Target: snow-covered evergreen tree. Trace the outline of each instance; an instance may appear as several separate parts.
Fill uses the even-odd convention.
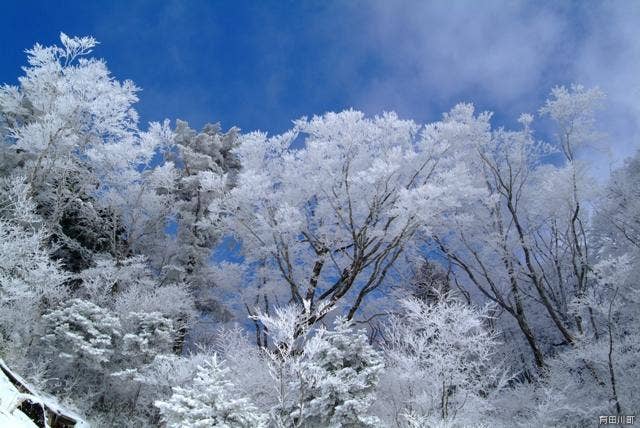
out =
[[[158,401],[154,404],[160,409],[164,421],[168,427],[175,428],[217,427],[222,428],[258,428],[265,425],[265,417],[245,398],[237,398],[233,383],[227,379],[229,370],[217,358],[215,354],[212,358],[200,367],[192,385],[184,388],[180,387],[174,388],[172,397],[166,401]]]
[[[375,400],[375,390],[384,365],[382,355],[370,345],[363,331],[354,331],[346,320],[338,317],[332,330],[321,328],[305,343],[301,358],[296,367],[298,375],[294,380],[291,389],[296,394],[286,410],[295,426],[308,427],[375,427],[380,425],[380,421],[371,414],[371,406]]]
[[[132,365],[136,363],[139,365],[146,364],[153,360],[154,356],[160,354],[171,354],[175,331],[172,320],[165,317],[160,312],[131,312],[124,322],[126,331],[122,338],[123,342],[123,355]]]
[[[42,340],[52,354],[77,366],[82,366],[97,370],[110,361],[116,350],[117,342],[122,335],[122,327],[119,319],[107,310],[87,301],[73,298],[65,307],[52,311],[42,317],[46,327]]]
[[[179,166],[173,191],[177,225],[176,248],[167,268],[182,281],[187,282],[196,291],[209,284],[207,278],[209,272],[208,259],[212,248],[221,232],[212,221],[210,214],[210,205],[220,199],[224,192],[230,185],[230,178],[236,175],[240,165],[231,150],[238,146],[239,131],[236,127],[223,134],[219,125],[206,124],[202,132],[198,133],[190,128],[186,122],[178,120],[171,149],[164,155]]]

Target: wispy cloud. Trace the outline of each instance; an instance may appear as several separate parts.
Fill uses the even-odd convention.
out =
[[[393,2],[365,2],[347,12],[364,15],[367,30],[356,35],[382,63],[382,72],[370,80],[355,97],[357,103],[372,111],[393,108],[408,116],[425,115],[460,100],[478,101],[480,107],[495,110],[507,120],[514,121],[520,112],[535,110],[554,85],[576,83],[601,87],[608,95],[602,117],[613,159],[619,159],[634,152],[640,141],[640,11],[640,3],[627,1],[566,3],[485,1],[440,1],[433,2],[407,1]]]
[[[601,87],[609,97],[602,115],[614,158],[619,158],[633,154],[640,146],[640,3],[619,1],[603,3],[589,10],[584,19],[585,35],[578,47],[571,72],[575,79],[587,85],[596,85]]]

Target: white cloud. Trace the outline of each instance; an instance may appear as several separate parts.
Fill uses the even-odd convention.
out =
[[[600,86],[607,94],[606,108],[601,115],[613,160],[634,153],[640,140],[640,3],[624,1],[600,3],[568,3],[472,1],[446,1],[436,2],[406,1],[396,2],[380,1],[360,5],[348,12],[363,15],[367,24],[365,32],[353,35],[377,57],[382,59],[384,70],[357,94],[358,104],[366,106],[368,111],[394,108],[419,120],[426,119],[415,115],[425,111],[424,105],[431,102],[437,105],[465,100],[474,101],[481,100],[482,107],[495,110],[514,121],[522,111],[535,111],[551,88],[557,84],[581,83],[587,86]]]
[[[640,147],[640,2],[621,2],[602,3],[590,10],[584,22],[585,36],[581,41],[572,70],[576,80],[588,85],[596,85],[601,87],[608,97],[602,116],[614,160],[631,155]]]

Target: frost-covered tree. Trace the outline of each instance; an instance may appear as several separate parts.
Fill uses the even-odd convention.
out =
[[[384,366],[382,355],[368,343],[366,334],[362,331],[354,331],[346,320],[338,318],[332,330],[321,328],[306,342],[296,369],[300,375],[293,380],[292,391],[296,392],[296,399],[285,409],[295,426],[310,427],[372,427],[379,426],[380,422],[377,418],[371,415],[371,406],[375,400],[375,389]]]
[[[497,393],[507,379],[507,371],[495,354],[499,345],[496,333],[490,330],[487,321],[487,310],[479,310],[443,294],[438,300],[432,303],[413,298],[402,300],[399,314],[392,316],[388,328],[384,331],[385,345],[386,370],[382,377],[376,411],[388,423],[412,427],[410,421],[420,420],[426,426],[436,426],[449,424],[462,426],[475,423],[488,415],[491,406],[489,398]]]
[[[355,110],[295,121],[295,128],[282,135],[270,138],[260,132],[245,135],[236,153],[242,165],[235,187],[218,207],[212,207],[223,225],[241,241],[252,287],[244,303],[249,306],[277,299],[294,303],[306,310],[305,323],[316,324],[335,308],[340,308],[349,319],[353,318],[365,299],[391,279],[390,271],[420,226],[429,223],[427,216],[435,220],[448,208],[456,206],[460,188],[472,193],[473,186],[465,178],[464,165],[455,163],[450,141],[434,139],[430,128],[422,131],[414,122],[401,120],[393,113],[370,119]],[[258,268],[260,275],[250,274]]]
[[[167,126],[153,123],[148,133],[138,132],[137,115],[132,106],[137,100],[137,89],[131,81],[119,82],[111,76],[104,61],[88,57],[97,43],[92,37],[69,37],[61,33],[61,46],[44,47],[38,44],[28,51],[28,64],[18,86],[3,86],[0,90],[0,121],[4,126],[2,153],[3,173],[18,172],[26,176],[39,212],[45,219],[51,235],[50,239],[57,246],[57,255],[68,269],[76,272],[91,265],[93,252],[107,251],[116,257],[126,255],[139,236],[148,234],[150,225],[157,221],[158,210],[141,209],[140,202],[152,203],[155,190],[142,183],[143,170],[150,160],[155,148],[166,142]]]
[[[299,325],[305,325],[304,320],[300,320],[302,311],[295,305],[289,305],[282,307],[276,307],[270,315],[259,311],[253,317],[263,325],[271,343],[271,348],[266,338],[261,346],[271,380],[269,391],[269,395],[273,395],[270,405],[270,421],[278,426],[285,426],[294,424],[292,416],[288,410],[291,404],[298,401],[299,391],[293,388],[297,378],[301,377],[299,366],[301,357],[309,330],[305,328],[300,334],[297,329]]]
[[[270,421],[277,426],[313,427],[374,426],[380,421],[370,415],[370,407],[375,398],[375,389],[383,366],[382,355],[368,343],[366,334],[362,331],[355,331],[345,318],[338,318],[332,330],[321,328],[315,331],[307,329],[301,334],[296,333],[299,326],[306,324],[300,318],[302,311],[293,304],[283,308],[275,308],[271,316],[259,312],[257,316],[267,330],[272,346],[263,350],[272,380],[269,390],[275,393],[275,399],[271,401]]]
[[[174,192],[177,229],[176,247],[171,266],[176,270],[175,274],[180,276],[196,290],[208,284],[207,275],[208,260],[212,249],[221,232],[212,221],[209,208],[212,203],[220,198],[239,168],[239,164],[231,151],[238,145],[238,129],[234,128],[225,133],[221,132],[220,125],[207,124],[199,134],[191,129],[186,122],[177,120],[172,149],[164,155],[179,165]]]
[[[223,232],[216,225],[210,213],[210,206],[221,198],[231,185],[239,167],[236,157],[231,152],[237,146],[239,130],[235,127],[223,134],[219,125],[207,124],[200,133],[191,129],[186,122],[178,120],[171,144],[163,153],[165,159],[176,165],[174,181],[170,191],[167,195],[172,201],[172,221],[175,228],[175,238],[167,242],[168,246],[162,265],[163,275],[167,280],[185,284],[193,295],[198,309],[203,317],[218,319],[225,319],[228,315],[222,303],[215,296],[212,290],[215,286],[210,259],[212,251]],[[187,332],[186,327],[181,330],[181,336],[176,342],[176,348],[182,348]],[[202,325],[197,325],[198,331],[190,336],[204,339],[199,333],[202,329]]]
[[[246,398],[237,398],[233,383],[227,379],[228,369],[220,362],[215,355],[200,367],[192,385],[185,388],[177,387],[173,389],[173,395],[166,401],[158,401],[154,404],[160,409],[164,421],[168,427],[209,427],[232,428],[251,428],[265,426],[265,419]]]
[[[171,283],[159,284],[158,278],[154,276],[145,257],[141,256],[131,257],[118,261],[109,256],[102,255],[95,258],[95,265],[82,271],[77,277],[81,282],[76,294],[84,299],[114,311],[123,318],[132,312],[158,313],[176,323],[180,321],[188,323],[196,316],[191,295],[183,285]]]
[[[212,342],[214,352],[220,356],[225,362],[225,366],[229,369],[229,375],[238,389],[240,395],[248,397],[251,401],[261,412],[268,414],[278,402],[277,396],[273,393],[276,390],[270,369],[270,360],[263,348],[255,346],[250,334],[243,326],[237,325],[218,327],[214,333]]]
[[[596,206],[595,226],[598,231],[596,236],[598,249],[609,254],[622,254],[628,251],[629,247],[640,248],[640,151],[631,158],[626,160],[625,165],[612,173],[607,185],[599,195],[599,202]]]
[[[576,314],[592,321],[595,333],[580,335],[575,346],[556,355],[549,363],[549,373],[541,383],[529,391],[530,396],[527,414],[538,419],[540,424],[555,425],[570,424],[589,424],[593,413],[612,414],[633,413],[640,405],[635,386],[640,378],[637,361],[640,341],[640,328],[636,318],[640,307],[640,293],[637,280],[640,266],[640,253],[634,234],[636,220],[640,214],[640,210],[633,197],[637,190],[632,184],[638,178],[637,155],[613,173],[595,208],[596,213],[590,243],[595,250],[597,263],[590,266],[590,286],[574,305]]]
[[[61,33],[61,46],[36,46],[28,51],[28,65],[17,86],[0,87],[0,160],[3,189],[0,193],[2,246],[2,313],[0,326],[7,357],[25,356],[14,361],[19,368],[42,367],[46,370],[48,392],[62,394],[98,420],[113,417],[108,407],[119,408],[145,425],[153,415],[146,408],[132,409],[139,399],[134,378],[154,361],[154,356],[172,351],[169,345],[176,336],[175,325],[187,326],[194,317],[193,299],[184,284],[159,276],[168,258],[164,252],[168,238],[164,229],[174,210],[173,197],[177,174],[171,161],[153,167],[150,162],[155,153],[173,143],[173,133],[166,122],[151,124],[147,132],[139,131],[134,106],[137,90],[131,81],[119,82],[110,74],[104,61],[89,57],[97,42],[91,37],[69,37]]]
[[[131,365],[138,365],[147,364],[152,361],[155,355],[171,353],[172,349],[174,329],[172,320],[165,317],[160,312],[130,312],[125,321],[125,328],[127,332],[122,336],[123,344],[123,355]]]
[[[437,263],[426,259],[419,262],[417,268],[413,274],[409,289],[410,294],[417,299],[430,303],[437,302],[441,297],[449,294],[451,290],[451,284],[447,272]]]
[[[154,314],[165,319],[171,323],[174,346],[176,350],[181,349],[185,331],[192,325],[197,316],[192,295],[184,284],[177,284],[166,281],[161,282],[157,275],[153,274],[147,258],[142,256],[131,257],[121,260],[114,260],[110,255],[95,256],[95,266],[83,270],[76,278],[82,281],[76,291],[76,295],[113,311],[122,319],[129,317],[131,313]]]
[[[68,397],[91,418],[109,425],[121,423],[127,418],[134,418],[139,425],[146,426],[157,418],[152,401],[169,392],[169,388],[162,388],[149,380],[150,373],[154,373],[163,357],[171,353],[175,331],[171,320],[156,312],[133,312],[123,315],[84,300],[74,299],[64,306],[43,316],[42,356],[46,358],[46,372],[51,380],[49,387],[50,391]],[[151,399],[147,396],[150,389],[158,394]]]
[[[640,301],[637,283],[639,260],[634,260],[628,255],[612,258],[606,258],[592,267],[597,278],[597,288],[591,289],[584,299],[593,312],[594,321],[600,333],[597,338],[592,335],[579,336],[575,345],[549,358],[547,374],[537,383],[518,385],[501,396],[494,398],[494,404],[502,411],[496,413],[504,423],[515,422],[522,425],[561,426],[569,425],[584,426],[593,423],[593,414],[612,415],[633,414],[640,404],[637,392],[637,384],[640,374],[637,362],[640,339],[637,317]]]
[[[459,106],[443,120],[449,133],[443,133],[443,138],[452,138],[460,143],[461,158],[475,177],[475,181],[484,187],[484,194],[466,199],[465,210],[447,218],[446,224],[435,236],[436,245],[446,256],[459,280],[471,285],[487,299],[494,302],[508,317],[503,324],[506,330],[516,332],[519,341],[527,346],[538,370],[544,366],[545,354],[557,346],[571,346],[580,334],[595,334],[594,323],[588,309],[586,317],[575,312],[573,302],[579,302],[588,289],[588,273],[593,261],[593,254],[588,241],[589,223],[587,206],[593,185],[583,164],[578,157],[582,147],[592,142],[595,137],[593,126],[594,112],[602,95],[597,89],[589,90],[576,86],[569,89],[555,88],[541,113],[550,115],[559,130],[557,144],[548,144],[534,139],[531,115],[521,115],[522,130],[517,131],[491,130],[488,114],[475,115],[471,106]],[[561,156],[563,162],[556,166],[547,162],[553,156]],[[519,354],[523,346],[514,344],[514,355]],[[521,356],[526,368],[530,357]]]
[[[45,246],[48,231],[43,227],[43,221],[35,212],[35,205],[29,195],[29,187],[21,176],[11,179],[0,179],[0,352],[8,354],[9,358],[24,358],[35,335],[40,334],[41,322],[40,317],[49,309],[62,302],[68,297],[69,291],[64,285],[69,276],[60,269],[59,264],[51,260],[49,252]]]
[[[42,340],[53,354],[57,353],[57,357],[77,366],[85,366],[91,369],[100,369],[101,365],[108,363],[115,352],[116,342],[122,335],[120,320],[104,309],[90,302],[77,299],[73,299],[63,308],[57,309],[43,316],[46,327]]]

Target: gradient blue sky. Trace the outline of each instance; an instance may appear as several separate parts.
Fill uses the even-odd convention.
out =
[[[599,85],[608,95],[606,109],[601,115],[614,160],[630,154],[638,147],[640,132],[640,1],[591,2],[587,1],[524,2],[516,1],[225,1],[10,1],[4,2],[0,16],[0,82],[14,84],[25,61],[24,50],[35,43],[54,44],[61,30],[70,35],[94,35],[101,43],[94,54],[105,59],[116,78],[133,80],[142,90],[137,108],[143,121],[183,118],[197,128],[209,121],[220,121],[225,128],[236,125],[245,131],[260,129],[274,133],[287,129],[295,118],[351,107],[373,114],[395,109],[401,116],[423,123],[435,120],[458,101],[472,101],[480,108],[495,111],[495,124],[513,126],[520,112],[535,112],[554,85],[575,82],[588,86]]]

